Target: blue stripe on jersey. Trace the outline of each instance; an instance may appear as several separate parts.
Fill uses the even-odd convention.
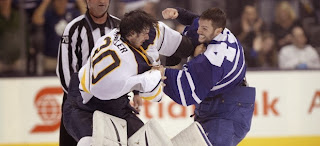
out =
[[[163,88],[164,93],[167,95],[173,100],[177,103],[180,104],[182,104],[182,102],[181,102],[178,88],[176,80],[175,80],[178,74],[179,70],[175,69],[173,69],[167,68],[165,72],[165,76],[168,78],[163,82],[167,85]]]
[[[168,96],[178,103],[185,106],[187,105],[200,103],[201,101],[207,97],[212,97],[218,94],[226,92],[242,82],[245,76],[245,72],[246,70],[244,58],[243,49],[241,45],[229,30],[226,29],[221,36],[212,41],[207,47],[207,51],[203,54],[196,57],[185,65],[183,70],[166,69],[165,75],[167,78],[164,82],[166,85],[164,91]]]
[[[168,78],[163,82],[167,85],[164,88],[164,92],[171,98],[176,102],[184,106],[193,104],[197,104],[201,102],[207,95],[210,91],[214,82],[219,81],[214,79],[213,80],[210,69],[211,64],[207,58],[203,54],[202,57],[197,57],[185,65],[183,70],[171,69],[166,69],[165,76]],[[185,99],[185,105],[183,102]]]
[[[168,84],[168,86],[166,85],[164,89],[164,92],[172,98],[175,102],[185,106],[196,103],[198,102],[193,98],[191,87],[192,86],[185,86],[189,84],[189,82],[186,75],[186,71],[180,70],[181,71],[172,69],[172,73],[173,76],[176,77],[176,80],[170,80],[171,81],[173,82],[169,83],[165,82],[165,84]],[[165,74],[168,76],[171,76],[167,74]],[[169,81],[169,80],[165,80],[165,81]],[[202,101],[200,100],[198,99],[198,101]],[[171,70],[171,69],[167,69],[170,70]],[[172,96],[173,95],[175,96]]]

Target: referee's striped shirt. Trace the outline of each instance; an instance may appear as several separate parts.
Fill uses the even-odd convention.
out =
[[[62,85],[64,91],[68,94],[68,90],[71,74],[80,70],[80,69],[86,62],[89,57],[90,53],[93,48],[96,41],[102,36],[103,36],[109,32],[114,28],[119,27],[120,19],[111,15],[108,16],[106,23],[102,24],[97,24],[93,21],[88,12],[87,13],[76,18],[69,23],[66,27],[62,36],[59,47],[57,67],[56,70],[57,75],[59,78]]]

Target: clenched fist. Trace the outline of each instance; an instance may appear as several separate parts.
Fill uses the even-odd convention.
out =
[[[166,8],[166,9],[162,11],[162,15],[164,19],[176,19],[178,16],[179,15],[177,10],[173,8]]]

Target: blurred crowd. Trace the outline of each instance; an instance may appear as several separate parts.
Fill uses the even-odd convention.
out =
[[[161,11],[168,7],[181,7],[192,11],[199,14],[203,11],[211,7],[218,7],[222,9],[227,13],[228,19],[227,27],[235,34],[241,43],[245,50],[246,62],[249,70],[290,69],[320,69],[320,0],[209,0],[112,0],[109,10],[109,14],[122,18],[123,14],[135,9],[143,9],[176,30],[182,32],[185,27],[172,20],[162,20]],[[55,75],[56,61],[60,39],[66,25],[76,17],[86,12],[86,0],[0,0],[0,76],[32,76]]]

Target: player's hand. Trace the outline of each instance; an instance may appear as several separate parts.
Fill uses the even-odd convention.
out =
[[[162,82],[161,83],[162,87],[165,87],[166,85],[163,81],[168,78],[165,76],[164,77],[165,72],[165,68],[161,65],[157,65],[159,66],[153,66],[152,69],[159,70],[161,73],[161,78]]]
[[[138,95],[134,95],[133,100],[133,106],[139,113],[140,111],[140,106],[142,106],[142,98]]]
[[[202,44],[198,45],[195,49],[193,57],[194,56],[195,57],[199,55],[200,54],[204,53],[206,50],[206,48],[204,44]]]
[[[165,72],[165,68],[161,65],[157,65],[159,66],[153,66],[152,69],[159,70],[161,72],[161,76],[162,80],[166,79],[165,75],[164,77]]]
[[[179,15],[177,9],[171,8],[166,8],[166,9],[162,11],[162,15],[164,19],[176,19],[178,16]]]

